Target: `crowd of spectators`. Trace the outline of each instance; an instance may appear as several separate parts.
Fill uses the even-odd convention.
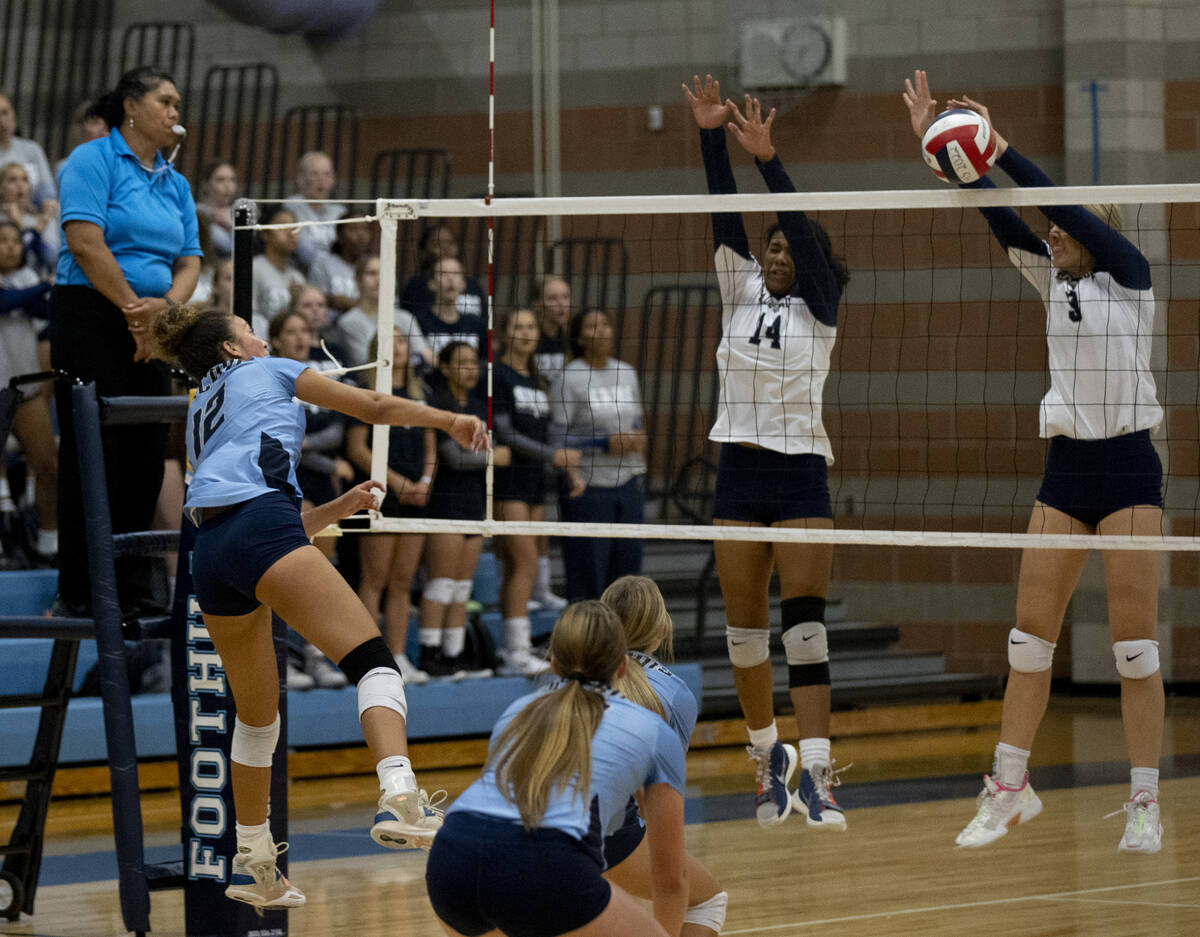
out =
[[[230,162],[215,160],[189,181],[165,161],[182,101],[169,74],[144,67],[126,74],[114,91],[76,111],[69,152],[54,175],[41,145],[19,136],[11,98],[0,94],[0,381],[54,366],[98,383],[100,393],[170,394],[170,374],[148,343],[148,328],[162,308],[186,302],[232,311],[233,204],[240,194],[237,171]],[[637,381],[632,369],[612,357],[612,333],[603,311],[585,310],[573,318],[569,286],[550,275],[533,283],[528,305],[507,318],[517,329],[498,338],[506,374],[496,397],[497,517],[541,520],[550,512],[581,521],[640,520],[644,444]],[[329,154],[313,151],[298,159],[295,195],[263,212],[253,260],[252,328],[278,355],[308,362],[318,371],[374,362],[381,282],[376,227],[336,200],[336,169]],[[408,682],[484,675],[463,653],[467,605],[482,538],[440,533],[317,539],[373,612]],[[485,415],[486,295],[464,268],[455,231],[439,222],[420,233],[419,270],[406,279],[394,309],[393,391],[449,409]],[[57,393],[57,441],[50,384],[26,388],[12,428],[28,464],[32,496],[7,492],[7,472],[0,472],[0,509],[23,500],[31,505],[37,529],[24,561],[61,567],[57,613],[86,614],[91,607],[68,395]],[[482,519],[485,460],[432,430],[391,428],[384,516]],[[182,494],[183,470],[165,432],[141,427],[105,431],[105,451],[115,530],[150,528],[157,505],[159,525],[172,526]],[[547,666],[531,649],[529,610],[565,605],[551,590],[547,538],[499,537],[505,642],[499,656],[501,673],[535,675]],[[309,406],[300,474],[306,503],[324,504],[370,473],[371,428]],[[601,540],[580,540],[564,547],[570,599],[597,598],[610,580],[641,565],[635,553]],[[293,689],[345,684],[340,672],[294,634],[288,685]],[[118,570],[121,606],[131,616],[160,609],[171,585],[156,596],[144,569]],[[405,654],[414,596],[421,651],[415,662]],[[60,523],[69,533],[69,547],[56,536]]]

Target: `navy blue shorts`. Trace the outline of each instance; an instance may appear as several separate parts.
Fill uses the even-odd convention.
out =
[[[261,604],[255,596],[256,585],[264,573],[279,559],[310,542],[305,534],[298,505],[281,492],[274,491],[235,505],[200,525],[196,537],[192,562],[193,585],[201,609],[204,613],[223,616],[239,616],[252,612]]]
[[[493,493],[493,500],[521,502],[532,505],[542,505],[546,502],[548,490],[545,467],[541,463],[519,461],[515,461],[510,467],[496,468],[494,472]]]
[[[604,839],[603,848],[606,866],[611,869],[621,863],[635,851],[645,837],[645,827],[640,815],[636,799],[631,797],[626,805],[625,816],[620,828]]]
[[[827,480],[827,465],[823,456],[809,453],[788,454],[736,444],[723,444],[719,461],[713,513],[714,519],[759,523],[768,526],[782,521],[803,518],[833,518]]]
[[[429,899],[437,917],[462,935],[474,937],[499,928],[505,934],[526,937],[553,937],[580,928],[598,917],[608,907],[612,887],[603,878],[598,859],[576,840],[560,831],[549,829],[525,830],[520,824],[467,811],[450,813],[436,836],[427,862],[426,881]]]
[[[1051,439],[1044,478],[1037,497],[1040,502],[1056,509],[1093,528],[1104,518],[1122,509],[1138,505],[1162,506],[1162,468],[1160,459],[1150,440],[1148,430],[1102,440],[1077,440],[1058,435]]]

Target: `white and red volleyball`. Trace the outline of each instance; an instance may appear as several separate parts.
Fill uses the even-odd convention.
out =
[[[996,156],[996,140],[987,121],[974,111],[960,108],[947,110],[937,116],[926,131],[922,140],[922,154],[925,161],[937,177],[948,183],[971,183],[985,175],[993,164]]]

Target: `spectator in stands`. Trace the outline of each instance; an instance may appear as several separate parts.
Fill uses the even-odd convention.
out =
[[[429,311],[435,300],[434,292],[430,282],[436,262],[442,258],[452,258],[461,262],[459,242],[450,227],[443,222],[427,227],[422,233],[418,243],[420,270],[406,282],[400,298],[400,306],[417,315]],[[486,308],[485,300],[486,292],[475,278],[465,278],[463,288],[456,301],[461,312],[483,316]]]
[[[566,336],[571,314],[571,295],[569,285],[560,276],[546,275],[536,279],[532,293],[530,307],[535,315],[540,333],[536,354],[537,365],[540,373],[552,384],[556,381],[566,364]]]
[[[347,364],[360,365],[368,362],[367,352],[378,328],[378,310],[380,275],[380,259],[372,254],[359,258],[355,266],[355,276],[359,299],[357,305],[341,314],[336,321],[333,332],[334,338],[347,352]],[[432,353],[413,315],[405,309],[395,308],[393,315],[393,328],[408,335],[412,363],[422,369],[432,366]]]
[[[475,570],[483,545],[482,535],[440,531],[427,536],[425,565],[428,576],[420,606],[420,668],[432,677],[491,677],[491,669],[472,670],[464,656],[467,611]],[[474,453],[461,447],[449,434],[437,433],[438,465],[428,503],[428,517],[457,520],[483,520],[485,512],[484,470],[487,463],[486,453]],[[479,358],[473,346],[458,340],[442,348],[437,365],[444,379],[440,388],[431,395],[431,404],[440,409],[487,418],[487,400],[475,391],[479,383]],[[511,452],[505,445],[493,449],[494,465],[506,466]]]
[[[234,223],[232,208],[238,196],[238,182],[236,170],[229,162],[217,161],[207,165],[202,173],[199,190],[201,199],[197,202],[197,214],[201,225],[207,228],[215,258],[226,258],[232,256]]]
[[[516,309],[503,318],[499,332],[500,349],[494,373],[494,422],[496,443],[512,448],[511,465],[496,470],[494,478],[494,513],[498,520],[543,522],[546,518],[546,469],[553,467],[568,473],[568,492],[575,497],[584,491],[584,478],[578,471],[581,455],[579,449],[550,445],[551,404],[534,356],[539,334],[536,320],[530,309]],[[504,572],[500,596],[505,638],[501,672],[535,675],[545,670],[546,663],[530,654],[531,632],[528,605],[538,568],[537,536],[510,535],[495,538]]]
[[[30,178],[23,165],[17,162],[0,165],[0,218],[6,218],[20,226],[29,261],[35,263],[49,274],[56,268],[60,242],[59,223],[59,208],[57,200],[52,198],[45,199],[39,207],[33,205]]]
[[[179,120],[180,95],[170,74],[155,67],[140,67],[123,74],[115,89],[98,99],[92,109],[112,129],[108,136],[80,145],[70,154],[61,174],[61,214],[65,245],[59,254],[50,333],[52,364],[76,378],[96,382],[98,394],[157,396],[169,393],[168,371],[160,362],[151,362],[151,329],[159,313],[193,295],[200,268],[199,226],[188,182],[158,152],[177,141],[172,128]],[[105,428],[102,434],[113,533],[150,529],[162,480],[167,429],[164,424]],[[62,381],[56,387],[61,442],[59,456],[59,612],[90,614],[90,590],[70,388]],[[161,598],[153,595],[148,561],[128,558],[116,563],[121,606],[130,615],[161,610]]]
[[[108,134],[108,128],[104,120],[92,111],[93,101],[88,99],[77,105],[73,113],[68,132],[68,153],[72,151],[78,146],[89,141],[102,138]],[[56,179],[66,161],[65,157],[57,161],[53,169],[53,175]]]
[[[213,277],[212,292],[208,302],[208,307],[228,312],[233,312],[233,263],[231,258],[217,260],[213,267]]]
[[[303,222],[331,222],[343,216],[346,207],[338,202],[330,201],[336,182],[333,162],[329,155],[320,151],[311,151],[299,157],[297,178],[298,194],[290,197],[284,204],[297,220]],[[330,252],[338,227],[332,224],[311,224],[300,229],[296,251],[298,264],[305,273],[319,256]]]
[[[12,220],[0,220],[0,388],[7,387],[9,380],[17,375],[35,373],[40,370],[37,349],[38,320],[47,318],[49,286],[26,261],[21,228]],[[38,527],[35,549],[43,558],[54,558],[58,552],[57,493],[57,452],[47,399],[35,386],[23,385],[23,400],[14,413],[12,431],[25,453],[28,465],[33,475]],[[0,469],[4,462],[0,452]]]
[[[340,413],[302,402],[305,421],[305,431],[295,472],[302,496],[301,511],[305,512],[333,501],[354,483],[355,470],[342,456],[345,433],[345,420]],[[338,688],[346,684],[345,677],[311,644],[289,629],[288,640],[290,649],[287,678],[289,689],[302,690],[317,686],[324,688]],[[313,370],[321,370],[312,359],[311,327],[305,316],[298,311],[285,311],[274,317],[269,324],[269,344],[273,355],[313,364]],[[331,537],[317,537],[312,542],[335,566],[336,540]]]
[[[531,300],[531,308],[536,318],[540,334],[535,358],[539,374],[545,382],[551,398],[557,398],[566,361],[566,335],[571,313],[571,297],[569,285],[562,278],[555,275],[544,275],[535,280]],[[532,605],[554,610],[563,608],[567,601],[552,592],[550,583],[551,571],[548,536],[539,536],[537,540],[538,556],[537,571],[530,597]]]
[[[375,242],[375,223],[364,220],[339,224],[335,228],[335,236],[329,253],[321,253],[313,261],[308,270],[308,282],[325,292],[328,305],[337,312],[343,312],[355,306],[359,297],[355,272],[356,265],[362,258],[378,254]],[[355,209],[347,209],[342,218],[356,217]]]
[[[18,161],[25,169],[32,187],[32,199],[39,207],[44,200],[57,198],[57,187],[44,150],[36,141],[16,136],[17,118],[11,97],[0,88],[0,165]]]
[[[266,336],[269,323],[275,316],[289,308],[305,283],[303,275],[293,262],[298,240],[297,228],[268,228],[261,231],[262,253],[255,257],[252,264],[253,290],[253,331],[260,337]],[[282,224],[286,225],[296,221],[295,213],[285,208],[277,206],[265,212],[260,223],[266,225]]]
[[[560,398],[552,400],[555,422],[565,426],[563,444],[582,450],[580,467],[587,489],[577,498],[565,489],[560,497],[560,515],[563,521],[596,524],[616,523],[636,524],[643,523],[646,438],[637,376],[631,365],[613,358],[613,332],[607,313],[595,308],[574,316],[568,329],[568,340],[573,360],[565,367]],[[562,544],[569,602],[598,597],[611,582],[623,575],[641,573],[642,540],[566,537]]]
[[[414,666],[405,653],[411,607],[411,588],[425,544],[425,535],[420,533],[370,534],[363,537],[360,547],[362,569],[358,596],[370,612],[378,619],[383,592],[387,592],[384,629],[388,644],[406,683],[425,683],[429,675]],[[418,518],[426,516],[430,489],[437,464],[436,436],[430,428],[392,426],[390,430],[387,464],[387,494],[380,509],[385,517]],[[411,366],[407,337],[397,330],[393,336],[393,395],[423,402],[427,390]],[[370,474],[372,452],[369,426],[350,421],[347,431],[347,456],[363,474]],[[374,340],[368,352],[371,359],[376,358],[377,350]]]
[[[342,365],[347,365],[347,350],[337,342],[333,332],[333,323],[324,293],[319,289],[306,283],[297,292],[291,308],[305,317],[310,329],[311,349],[310,358],[314,363],[314,369],[325,370],[336,366],[329,356]],[[322,347],[322,341],[328,350],[328,355]]]
[[[456,258],[444,257],[434,262],[428,283],[434,297],[432,304],[425,311],[415,311],[414,315],[435,358],[444,346],[453,341],[466,341],[479,352],[487,349],[487,333],[486,320],[476,312],[463,312],[459,301],[463,294],[465,283],[461,264]]]

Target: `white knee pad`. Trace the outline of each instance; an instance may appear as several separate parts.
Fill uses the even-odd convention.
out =
[[[273,762],[273,753],[277,744],[280,731],[280,718],[278,712],[273,722],[265,726],[250,726],[235,717],[235,723],[231,745],[231,760],[239,764],[250,767],[269,768]]]
[[[442,604],[450,604],[453,600],[456,581],[447,577],[431,578],[427,583],[422,594],[424,598]]]
[[[367,708],[382,707],[398,712],[403,718],[407,717],[407,703],[403,680],[398,670],[386,667],[377,667],[368,671],[357,684],[358,708],[360,721]]]
[[[473,586],[473,580],[455,580],[454,584],[452,602],[460,604],[466,603],[470,597]]]
[[[1052,666],[1053,654],[1056,645],[1013,627],[1009,633],[1008,646],[1008,659],[1012,669],[1024,673],[1036,673],[1046,671]]]
[[[767,628],[736,628],[731,626],[726,628],[727,646],[731,663],[736,667],[748,668],[756,666],[768,660],[770,652],[769,648],[770,634]]]
[[[1158,642],[1150,639],[1139,639],[1115,642],[1112,646],[1116,661],[1116,668],[1120,676],[1131,679],[1146,679],[1160,669]]]
[[[824,663],[829,661],[827,635],[825,625],[819,622],[807,622],[789,627],[782,636],[787,663],[794,666]]]
[[[727,892],[721,891],[708,900],[688,908],[684,919],[685,923],[690,923],[705,927],[720,933],[724,925],[729,897]]]

